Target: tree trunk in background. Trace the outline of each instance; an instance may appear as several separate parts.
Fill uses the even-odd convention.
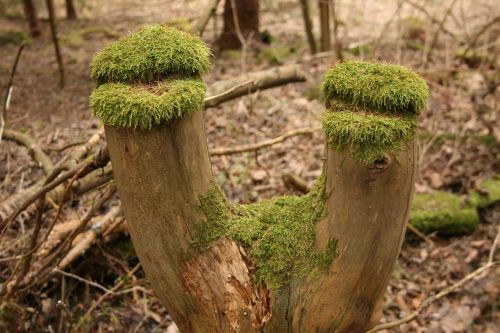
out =
[[[226,0],[224,7],[224,24],[223,31],[219,37],[218,42],[219,49],[220,51],[232,49],[237,49],[241,48],[243,38],[243,42],[247,42],[251,38],[255,39],[259,38],[259,0]],[[235,9],[231,4],[235,4]],[[235,18],[234,13],[238,13]]]
[[[208,152],[202,112],[193,113],[164,125],[145,130],[106,126],[106,135],[116,183],[134,245],[148,279],[182,333],[218,333],[237,332],[244,333],[309,332],[364,333],[377,322],[381,313],[381,302],[404,236],[410,206],[416,167],[416,147],[414,141],[394,159],[377,160],[368,165],[355,161],[348,150],[338,151],[327,147],[325,166],[328,216],[316,224],[317,251],[323,251],[331,239],[338,239],[338,254],[327,271],[292,280],[288,285],[277,291],[271,291],[264,285],[253,285],[254,266],[245,250],[235,242],[224,237],[215,242],[203,253],[193,257],[186,257],[198,223],[203,223],[203,213],[199,207],[199,196],[207,193],[213,178]]]
[[[53,0],[46,0],[46,4],[49,16],[49,20],[51,29],[51,33],[55,51],[56,59],[58,64],[59,74],[59,84],[60,88],[63,88],[65,84],[64,66],[58,38],[57,34],[57,30],[55,14]]]
[[[337,1],[333,0],[332,3],[332,7],[331,5],[333,23],[334,39],[335,50],[337,58],[337,60],[341,61],[345,60],[344,59],[342,48],[342,41],[340,40],[339,31],[339,21],[338,16],[339,11],[338,0]]]
[[[74,3],[74,0],[65,0],[66,4],[66,8],[67,18],[72,20],[77,19],[77,15],[76,10]]]
[[[309,1],[307,0],[301,0],[302,13],[304,22],[305,30],[311,54],[315,54],[317,51],[316,43],[313,32],[313,27],[310,15],[309,5]]]
[[[321,33],[320,48],[321,51],[327,51],[331,49],[330,23],[330,0],[318,0],[318,6],[320,22],[320,29]]]
[[[40,24],[37,15],[36,7],[35,6],[33,0],[23,0],[23,7],[25,16],[29,26],[30,31],[30,35],[35,38],[41,35]]]

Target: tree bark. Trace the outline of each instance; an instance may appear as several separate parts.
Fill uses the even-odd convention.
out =
[[[66,4],[66,10],[67,18],[71,20],[73,20],[77,19],[77,15],[76,8],[74,4],[74,0],[65,0]]]
[[[224,24],[223,31],[219,37],[218,41],[219,51],[234,49],[238,49],[242,47],[242,42],[246,42],[250,37],[258,38],[259,32],[259,0],[226,0],[224,7]],[[235,3],[235,8],[231,5]],[[238,14],[235,17],[234,13]]]
[[[65,79],[64,68],[59,42],[57,35],[57,30],[55,14],[53,0],[46,0],[46,4],[49,16],[49,20],[51,29],[51,33],[55,51],[56,59],[58,64],[59,76],[59,84],[60,88],[63,88],[65,84]]]
[[[36,8],[34,3],[33,0],[23,0],[23,7],[25,16],[28,22],[29,27],[30,31],[30,35],[35,38],[41,35],[40,24],[38,19],[37,14]]]
[[[196,224],[204,219],[198,197],[207,193],[212,181],[212,174],[201,112],[195,112],[182,119],[146,131],[119,127],[105,126],[107,139],[116,182],[134,245],[148,278],[160,299],[182,332],[348,332],[353,333],[364,332],[376,323],[381,312],[380,304],[402,242],[408,217],[415,174],[416,149],[414,142],[396,158],[375,161],[367,166],[354,160],[349,151],[336,151],[327,147],[325,167],[328,216],[316,225],[317,250],[322,252],[330,239],[338,239],[339,254],[327,271],[302,278],[293,278],[291,283],[277,291],[271,291],[262,285],[254,285],[252,277],[254,270],[251,260],[243,248],[227,238],[221,238],[201,255],[189,256],[190,244],[196,231]],[[398,193],[390,198],[387,193]]]
[[[316,43],[313,32],[313,27],[310,15],[309,5],[309,1],[307,0],[300,0],[301,5],[305,31],[310,50],[311,54],[315,54],[317,51]]]
[[[321,38],[320,43],[320,49],[322,52],[331,50],[331,45],[330,22],[330,0],[318,0],[318,4],[320,23]]]

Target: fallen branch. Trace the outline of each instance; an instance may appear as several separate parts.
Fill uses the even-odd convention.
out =
[[[104,138],[104,130],[102,129],[96,133],[83,145],[79,147],[71,153],[63,157],[57,164],[52,172],[55,178],[60,172],[74,168],[78,165],[81,161],[94,147],[102,142]],[[16,211],[24,200],[40,190],[46,183],[46,179],[42,179],[28,188],[21,190],[7,198],[7,199],[0,203],[0,227],[5,219]],[[47,201],[57,201],[61,194],[65,189],[65,187],[61,185],[49,193],[48,192]],[[31,216],[33,211],[26,212],[26,215]],[[78,182],[74,186],[78,186]],[[73,187],[72,190],[76,190]]]
[[[286,187],[292,188],[297,190],[305,194],[309,192],[311,188],[308,186],[307,182],[298,176],[294,174],[290,173],[285,173],[281,177]]]
[[[109,154],[106,147],[104,147],[90,159],[80,165],[77,165],[71,169],[65,172],[60,176],[47,184],[38,189],[25,198],[16,210],[6,219],[0,222],[0,229],[2,229],[0,236],[1,238],[8,227],[20,213],[37,200],[41,196],[47,193],[66,181],[70,179],[77,174],[78,174],[82,177],[97,169],[105,167],[109,161]]]
[[[49,157],[45,153],[38,145],[33,138],[28,135],[14,130],[6,129],[3,134],[3,138],[17,143],[27,148],[30,155],[38,162],[39,166],[43,169],[45,174],[47,175],[52,172],[54,168],[53,164]]]
[[[259,150],[259,149],[277,144],[282,142],[289,138],[294,136],[306,134],[310,134],[321,129],[321,127],[316,127],[312,128],[308,127],[290,131],[282,135],[275,138],[263,141],[258,143],[233,147],[227,148],[217,148],[210,150],[210,155],[212,156],[227,155],[240,153]]]
[[[417,318],[420,313],[431,304],[436,301],[446,296],[451,293],[460,288],[469,282],[475,279],[479,279],[486,276],[482,274],[495,267],[500,265],[500,262],[490,262],[481,267],[468,275],[459,281],[443,290],[435,295],[431,296],[426,299],[418,306],[416,310],[409,315],[399,320],[391,322],[378,325],[365,333],[370,333],[377,332],[383,330],[397,327],[410,322]]]
[[[37,271],[31,273],[28,277],[23,280],[27,281],[19,285],[21,293],[27,290],[36,284],[41,285],[52,276],[54,268],[60,268],[59,265],[61,261],[69,252],[74,239],[84,230],[87,224],[101,208],[112,198],[116,191],[114,184],[111,184],[108,188],[99,198],[92,207],[82,219],[76,229],[72,231],[70,235],[65,238],[61,243],[57,245],[52,253],[47,257],[45,261]],[[13,289],[9,289],[8,283],[6,287],[8,295],[12,293]]]
[[[212,97],[208,97],[205,101],[205,108],[214,107],[225,102],[254,92],[259,90],[263,90],[283,85],[294,82],[305,82],[307,77],[299,65],[286,65],[243,75],[231,80],[220,81],[213,84],[210,90],[212,91]]]
[[[418,237],[423,240],[431,246],[434,246],[434,242],[426,235],[420,231],[408,221],[407,226],[408,229]]]
[[[114,206],[102,217],[95,223],[94,223],[90,229],[82,234],[78,242],[76,238],[75,239],[76,243],[71,249],[59,263],[57,268],[53,269],[52,274],[56,273],[58,269],[63,270],[67,267],[77,258],[87,251],[90,247],[95,241],[99,235],[108,230],[108,229],[119,215],[122,213],[121,206]]]

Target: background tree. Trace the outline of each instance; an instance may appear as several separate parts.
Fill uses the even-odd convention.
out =
[[[242,44],[247,42],[250,38],[259,38],[259,0],[226,0],[224,6],[224,25],[223,30],[218,40],[218,45],[220,50],[237,49],[241,48]]]
[[[27,19],[31,36],[33,37],[37,37],[41,35],[40,24],[37,15],[37,11],[33,0],[23,0],[23,7],[26,19]]]
[[[319,16],[320,26],[320,51],[326,51],[330,50],[331,46],[330,20],[330,10],[331,0],[319,0],[318,3]]]
[[[302,13],[304,22],[305,31],[310,50],[311,53],[314,54],[318,51],[317,50],[315,38],[313,32],[313,28],[312,21],[310,15],[309,1],[307,0],[300,0],[301,5],[302,9]]]
[[[66,10],[67,18],[70,19],[77,19],[77,15],[76,10],[74,3],[74,0],[65,0],[66,4]]]

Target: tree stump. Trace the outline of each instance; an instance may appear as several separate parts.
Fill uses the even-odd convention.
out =
[[[284,196],[248,205],[233,204],[227,199],[212,175],[202,114],[204,91],[201,75],[210,68],[208,47],[197,37],[168,27],[152,25],[109,45],[96,55],[91,66],[91,75],[98,86],[91,96],[93,110],[104,122],[115,179],[134,246],[147,276],[156,293],[182,332],[363,332],[375,325],[380,318],[382,298],[401,246],[409,213],[416,168],[416,149],[414,139],[417,115],[425,106],[428,92],[425,82],[412,72],[402,66],[352,61],[339,64],[327,71],[322,89],[327,99],[327,109],[322,120],[327,140],[323,174],[309,194],[301,196]]]

